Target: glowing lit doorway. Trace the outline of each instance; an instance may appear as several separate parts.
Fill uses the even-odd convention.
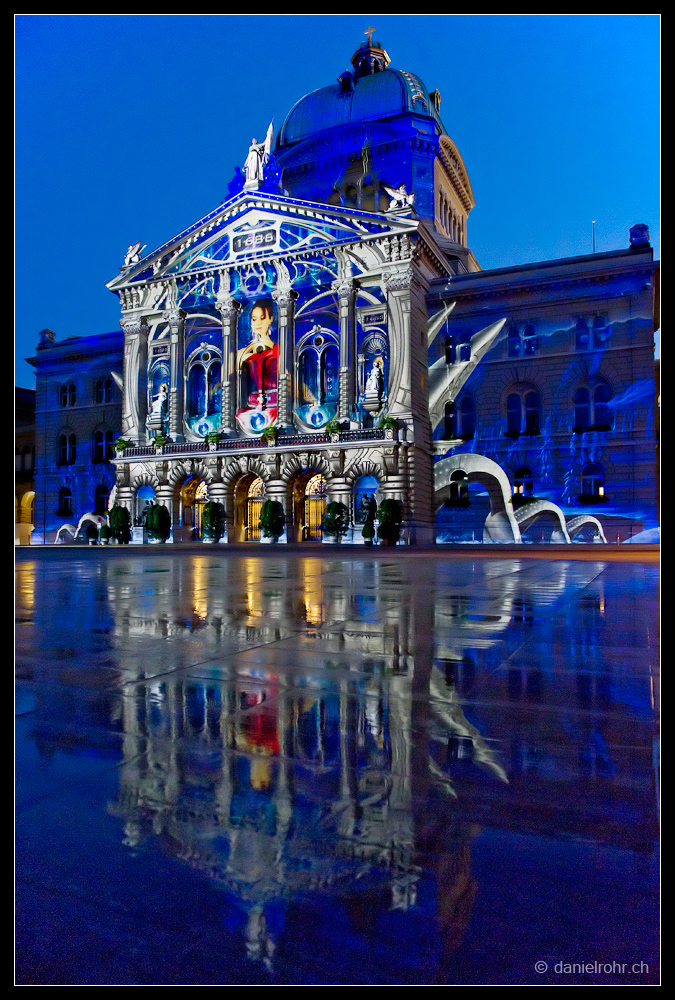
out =
[[[203,506],[208,501],[208,490],[206,481],[191,477],[185,481],[181,490],[181,524],[183,541],[198,540],[201,536],[201,521]]]
[[[305,489],[304,510],[304,528],[305,540],[321,540],[323,535],[321,524],[326,505],[326,480],[322,475],[318,474],[309,480]]]
[[[259,541],[261,537],[260,517],[262,508],[265,498],[265,487],[262,479],[258,478],[251,483],[248,491],[247,502],[247,518],[246,541]]]

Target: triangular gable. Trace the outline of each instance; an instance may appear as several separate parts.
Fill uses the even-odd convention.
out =
[[[418,222],[407,213],[373,213],[303,201],[252,191],[239,194],[137,263],[126,266],[107,286],[112,292],[133,284],[158,281],[295,254],[315,253],[325,249],[417,230]]]

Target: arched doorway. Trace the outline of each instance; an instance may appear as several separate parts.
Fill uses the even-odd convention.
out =
[[[201,536],[201,518],[203,507],[208,499],[208,489],[206,481],[190,475],[183,484],[180,493],[180,523],[182,530],[182,541],[198,540]]]
[[[308,541],[321,541],[323,536],[321,524],[326,505],[327,489],[326,479],[323,475],[313,470],[298,476],[293,487],[293,503],[295,538],[297,542]]]
[[[249,473],[238,480],[234,488],[234,542],[261,541],[260,516],[263,504],[266,498],[265,482],[254,474]]]
[[[143,485],[138,490],[136,494],[133,521],[134,526],[145,525],[145,519],[148,507],[155,501],[155,489],[150,485]]]

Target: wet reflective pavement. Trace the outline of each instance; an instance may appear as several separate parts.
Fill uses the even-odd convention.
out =
[[[658,697],[658,565],[654,558],[517,558],[427,553],[317,554],[71,548],[17,552],[16,844],[16,985],[434,984],[633,985],[658,982],[657,723]]]

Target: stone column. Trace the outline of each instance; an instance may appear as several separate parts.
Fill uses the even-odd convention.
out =
[[[145,319],[139,314],[122,316],[120,324],[124,332],[124,381],[122,427],[122,438],[139,443],[145,440],[147,412],[147,374],[148,328]]]
[[[185,311],[172,304],[163,314],[164,320],[168,322],[170,327],[170,356],[171,378],[168,412],[169,416],[169,434],[174,441],[183,441],[183,402],[184,398],[183,383],[184,351],[184,323],[186,315]]]
[[[284,285],[279,285],[272,293],[272,297],[277,304],[279,349],[277,395],[277,425],[281,428],[292,428],[293,424],[292,416],[294,396],[293,373],[293,363],[295,338],[294,331],[294,305],[298,294]]]
[[[221,426],[223,431],[229,436],[235,433],[235,419],[236,387],[234,365],[236,354],[237,317],[242,304],[230,296],[229,292],[219,292],[216,302],[216,307],[221,316],[223,341],[222,356],[222,415]]]
[[[338,420],[348,420],[355,407],[356,391],[355,393],[356,329],[354,309],[356,285],[352,277],[340,277],[332,283],[332,291],[337,294],[339,302],[340,332],[340,361],[339,384]]]

